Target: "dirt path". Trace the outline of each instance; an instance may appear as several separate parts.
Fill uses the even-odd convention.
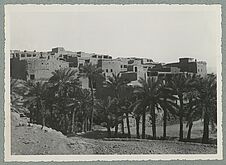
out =
[[[194,144],[196,143],[187,143],[175,141],[171,141],[149,140],[139,140],[121,141],[113,140],[109,141],[98,139],[94,139],[82,138],[78,141],[79,137],[71,137],[72,140],[77,141],[84,147],[85,154],[201,154],[199,153],[206,154],[213,154],[217,152],[217,148],[216,145]]]

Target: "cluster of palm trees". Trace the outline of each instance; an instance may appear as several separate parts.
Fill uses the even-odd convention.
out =
[[[157,118],[162,112],[163,130],[162,138],[166,140],[167,134],[167,122],[172,115],[177,119],[180,125],[179,136],[179,140],[184,140],[184,124],[187,123],[188,130],[187,139],[191,139],[192,122],[203,118],[203,133],[202,142],[207,143],[209,139],[209,124],[216,124],[217,114],[217,103],[216,76],[212,74],[204,77],[200,77],[194,74],[178,74],[159,77],[149,77],[145,79],[140,78],[138,86],[128,85],[131,83],[119,73],[106,78],[103,75],[102,70],[95,65],[87,64],[80,69],[79,73],[75,70],[68,68],[66,69],[56,70],[48,81],[26,82],[27,92],[23,92],[23,96],[26,100],[25,104],[29,111],[29,115],[31,123],[36,123],[53,128],[67,134],[79,132],[84,132],[93,130],[94,123],[107,127],[108,137],[117,137],[119,133],[119,126],[121,126],[121,133],[130,138],[131,137],[130,124],[131,116],[135,117],[136,127],[136,137],[140,139],[140,121],[142,124],[141,138],[146,138],[147,113],[149,115],[152,128],[152,139],[157,139],[156,128]],[[80,77],[85,77],[89,79],[89,89],[83,89],[79,80]],[[124,123],[126,123],[127,130],[125,135]],[[99,88],[93,88],[98,84]],[[114,127],[114,135],[111,134]],[[10,88],[13,89],[13,84]]]

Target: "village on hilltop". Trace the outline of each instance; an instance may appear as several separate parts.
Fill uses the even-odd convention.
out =
[[[139,78],[145,78],[151,76],[159,76],[176,74],[187,73],[195,74],[199,75],[203,78],[207,73],[206,62],[202,61],[198,61],[192,58],[179,58],[179,62],[172,63],[168,63],[164,64],[160,62],[155,62],[151,59],[143,58],[132,57],[128,58],[117,58],[113,59],[111,55],[104,55],[92,53],[66,51],[63,47],[52,48],[51,51],[46,52],[11,50],[10,53],[10,69],[12,78],[27,80],[48,80],[52,76],[52,72],[64,68],[69,68],[78,70],[78,74],[80,69],[80,68],[89,63],[101,68],[105,77],[112,76],[112,73],[117,74],[119,73],[126,78],[129,79],[132,85],[137,85]],[[89,88],[89,82],[87,78],[80,77],[80,80],[82,84],[82,88]]]

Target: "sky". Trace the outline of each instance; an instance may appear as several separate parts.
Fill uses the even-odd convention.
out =
[[[221,40],[221,16],[220,6],[214,5],[139,5],[67,5],[8,5],[6,8],[6,22],[8,33],[9,44],[10,49],[48,51],[55,47],[63,47],[67,50],[76,51],[82,51],[92,53],[108,54],[114,57],[139,57],[150,58],[157,62],[177,62],[180,57],[188,57],[207,62],[207,66],[208,72],[216,72],[217,64],[217,60],[220,56]]]

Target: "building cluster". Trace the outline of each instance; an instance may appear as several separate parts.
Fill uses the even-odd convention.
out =
[[[113,59],[110,55],[104,55],[92,53],[66,51],[63,47],[58,47],[51,50],[52,51],[45,52],[29,51],[11,50],[10,55],[10,59],[11,77],[16,78],[27,80],[45,80],[49,79],[54,71],[63,68],[71,68],[79,71],[81,67],[86,64],[91,63],[98,66],[103,70],[103,74],[106,78],[114,73],[117,74],[119,73],[127,79],[131,80],[131,84],[136,84],[139,78],[145,78],[151,76],[161,76],[169,74],[194,73],[203,76],[207,75],[206,62],[198,61],[192,58],[180,58],[179,62],[166,64],[155,62],[151,59],[130,57],[131,58],[117,58]],[[89,81],[85,78],[81,78],[82,86],[84,88],[88,88],[89,84],[88,83]]]

